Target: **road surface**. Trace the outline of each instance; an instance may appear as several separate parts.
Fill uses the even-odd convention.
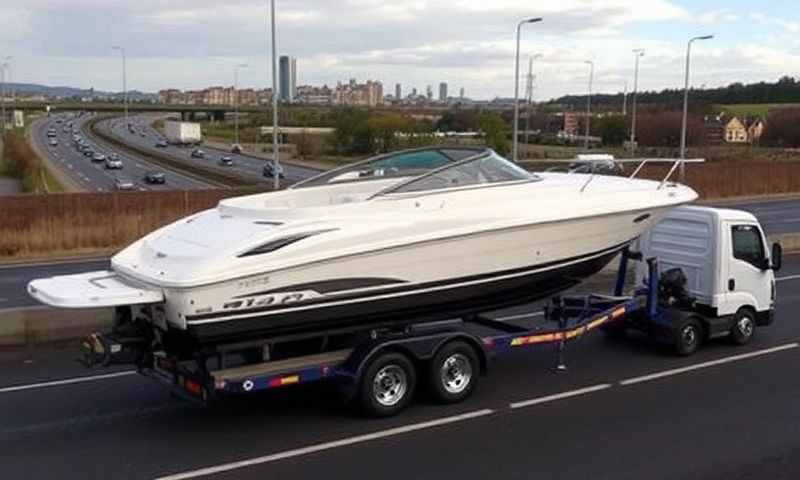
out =
[[[226,172],[233,172],[244,178],[256,179],[268,185],[274,180],[263,177],[263,168],[266,160],[242,154],[236,154],[202,146],[201,149],[207,154],[205,159],[191,157],[192,148],[169,145],[165,148],[156,148],[156,142],[165,138],[151,126],[152,117],[144,116],[136,116],[129,119],[133,127],[132,131],[126,127],[123,119],[114,119],[98,123],[98,127],[112,133],[127,144],[157,153],[169,155],[174,158],[189,163]],[[312,168],[294,165],[290,163],[283,163],[286,177],[283,181],[288,185],[311,177],[322,171]],[[233,161],[233,167],[224,167],[219,165],[219,159],[223,156],[229,156]]]
[[[190,478],[252,479],[277,478],[484,479],[488,478],[631,479],[791,479],[800,477],[800,382],[792,373],[800,367],[800,325],[793,314],[800,309],[800,261],[789,257],[779,285],[777,322],[772,327],[759,329],[752,344],[743,348],[716,341],[692,358],[677,358],[639,338],[613,342],[597,333],[568,348],[568,372],[556,376],[550,371],[554,358],[552,348],[500,357],[468,402],[451,406],[434,405],[422,395],[403,415],[392,419],[368,420],[356,416],[325,387],[288,388],[270,394],[226,401],[215,408],[205,409],[176,400],[151,380],[120,370],[85,371],[75,363],[73,348],[0,353],[0,411],[6,412],[0,425],[0,442],[4,475],[9,478],[49,478],[115,479]]]
[[[60,114],[49,117],[35,125],[31,138],[39,145],[39,150],[49,155],[52,163],[66,173],[84,190],[101,192],[114,190],[114,181],[118,176],[132,180],[138,190],[172,190],[205,189],[210,188],[209,184],[153,165],[142,159],[120,151],[111,146],[86,138],[87,142],[94,151],[107,155],[117,153],[123,163],[123,170],[107,170],[103,162],[93,162],[76,149],[76,143],[73,139],[73,131],[65,127],[70,120],[79,128],[91,117],[87,115],[73,119],[71,114]],[[166,185],[149,185],[143,180],[148,171],[160,171],[165,173]],[[47,134],[51,127],[55,129],[58,145],[52,146]],[[79,131],[78,135],[85,136]]]

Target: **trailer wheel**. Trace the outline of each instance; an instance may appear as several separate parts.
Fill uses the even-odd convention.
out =
[[[367,368],[362,379],[359,397],[362,409],[367,415],[375,417],[385,417],[397,414],[407,406],[414,392],[416,385],[416,374],[413,364],[405,355],[393,352],[380,355],[371,362]]]
[[[747,345],[751,340],[755,332],[756,321],[754,312],[748,308],[742,308],[733,316],[733,324],[731,328],[730,337],[733,342],[737,345]]]
[[[430,363],[429,370],[429,382],[434,399],[441,403],[454,403],[459,402],[468,397],[477,385],[479,369],[479,361],[474,348],[465,342],[456,341],[445,345],[439,350]]]
[[[682,356],[687,356],[691,355],[697,351],[702,341],[703,330],[701,324],[695,317],[690,316],[675,325],[674,332],[674,346],[677,353]]]

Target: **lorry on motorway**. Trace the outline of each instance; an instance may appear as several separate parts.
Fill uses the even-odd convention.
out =
[[[196,123],[172,121],[166,121],[164,125],[164,133],[166,138],[169,143],[179,145],[194,145],[202,142],[201,124]]]
[[[201,344],[187,351],[169,349],[169,331],[163,331],[156,320],[160,304],[115,306],[115,324],[111,332],[91,334],[83,343],[83,361],[87,366],[133,364],[141,374],[165,383],[176,396],[206,404],[231,395],[241,395],[299,384],[326,381],[334,383],[346,398],[372,416],[396,415],[409,404],[419,384],[425,384],[435,400],[444,404],[462,401],[476,389],[479,377],[487,373],[492,359],[507,352],[551,346],[556,356],[556,370],[564,370],[566,344],[598,329],[616,337],[631,329],[640,330],[682,355],[692,355],[705,341],[725,336],[736,346],[749,343],[758,327],[773,323],[776,293],[774,272],[782,267],[782,247],[777,243],[769,250],[763,231],[756,218],[746,212],[699,207],[676,208],[622,254],[612,294],[596,293],[553,297],[541,313],[539,306],[531,314],[502,319],[473,315],[434,322],[411,318],[404,324],[327,328],[227,343]],[[121,298],[135,298],[136,290],[119,282],[111,286]],[[114,272],[102,272],[107,276],[89,281],[91,285],[112,281]],[[632,262],[637,262],[632,286],[629,272]],[[36,298],[35,288],[29,285],[28,292]]]

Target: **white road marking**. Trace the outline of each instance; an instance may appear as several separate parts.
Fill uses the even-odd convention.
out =
[[[580,389],[556,394],[537,398],[529,400],[512,403],[508,406],[513,409],[517,409],[541,404],[588,394],[612,388],[613,384],[601,384]]]
[[[666,377],[672,376],[711,367],[758,357],[793,349],[800,347],[800,343],[793,343],[785,345],[724,358],[684,367],[632,378],[618,382],[622,386],[627,386],[660,379]]]
[[[800,275],[791,275],[793,276],[788,276],[784,277],[776,278],[776,282],[782,282],[787,281],[796,280],[800,279]]]
[[[133,375],[138,372],[130,370],[128,371],[118,372],[100,375],[79,377],[67,379],[23,385],[4,387],[0,388],[0,393],[8,393],[20,391],[44,388],[97,381],[101,380],[121,377]]]
[[[319,452],[376,440],[468,420],[493,414],[495,410],[485,409],[468,413],[389,429],[309,446],[240,461],[160,477],[155,480],[182,480],[217,474],[252,466],[261,465],[291,458],[313,454]]]

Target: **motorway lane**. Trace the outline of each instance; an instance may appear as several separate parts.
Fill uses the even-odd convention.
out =
[[[108,155],[116,152],[123,163],[123,170],[107,170],[101,162],[95,163],[76,150],[71,131],[67,133],[62,130],[70,115],[60,114],[49,118],[39,123],[33,134],[33,139],[41,146],[41,150],[47,152],[51,157],[53,162],[58,164],[87,191],[114,191],[114,181],[118,176],[132,180],[138,190],[181,190],[210,188],[209,184],[160,168],[107,145],[85,138],[93,150]],[[148,185],[144,180],[145,173],[152,170],[163,171],[167,181],[165,185]],[[50,126],[54,126],[58,135],[59,146],[54,147],[49,145],[47,131]],[[80,128],[92,117],[85,114],[82,118],[73,119]],[[57,123],[57,119],[62,119],[62,123]],[[82,131],[79,135],[84,136]]]
[[[364,420],[340,405],[326,387],[290,388],[270,394],[230,400],[213,409],[203,409],[171,399],[158,385],[136,375],[16,391],[3,391],[5,386],[88,374],[69,362],[70,351],[49,349],[0,355],[0,411],[15,413],[0,421],[0,446],[5,474],[12,478],[151,478],[244,460],[301,448],[402,427],[406,432],[350,444],[328,445],[318,452],[291,452],[296,456],[234,470],[208,478],[363,478],[367,472],[382,479],[435,478],[636,478],[736,478],[739,473],[756,472],[751,478],[797,478],[800,466],[796,454],[800,452],[800,410],[796,406],[800,385],[790,374],[800,365],[800,349],[793,348],[629,386],[619,384],[625,379],[789,344],[800,338],[800,324],[792,320],[800,305],[800,280],[780,282],[777,324],[759,330],[751,346],[738,348],[716,341],[692,358],[676,358],[643,340],[612,341],[592,334],[568,349],[569,372],[557,376],[548,371],[554,360],[551,348],[500,357],[471,399],[460,405],[436,406],[421,397],[403,416],[382,420]],[[611,385],[595,392],[512,410],[509,404],[600,385]],[[482,415],[422,429],[418,424],[476,412]],[[800,271],[800,260],[787,258],[788,271]],[[776,475],[757,476],[765,463]]]
[[[166,148],[158,148],[154,146],[158,140],[165,138],[151,126],[152,117],[138,116],[128,119],[134,126],[135,132],[131,132],[125,127],[124,120],[117,119],[101,122],[97,127],[111,132],[126,143],[151,151],[170,155],[179,160],[209,168],[209,167],[227,172],[234,172],[245,178],[256,178],[265,183],[271,183],[272,179],[263,177],[262,170],[266,160],[241,154],[235,154],[203,146],[202,148],[207,154],[205,159],[197,159],[190,156],[192,148],[170,145]],[[288,184],[292,184],[318,174],[321,170],[294,165],[290,163],[283,163],[286,177],[283,181]],[[230,156],[235,164],[231,167],[221,167],[218,163],[221,156]],[[143,131],[145,136],[140,136]]]
[[[757,216],[768,234],[779,234],[800,232],[800,199],[796,198],[784,198],[782,199],[771,199],[759,201],[737,202],[733,205],[727,205],[728,207],[740,209],[748,211]],[[722,207],[727,206],[723,204]]]
[[[34,306],[40,305],[26,293],[26,284],[37,278],[83,273],[88,271],[105,270],[110,268],[110,261],[106,259],[91,259],[87,260],[69,261],[58,263],[47,263],[0,266],[0,309]]]

